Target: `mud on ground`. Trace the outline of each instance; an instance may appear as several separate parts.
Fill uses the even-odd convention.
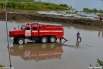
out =
[[[6,15],[8,15],[8,21],[15,20],[21,21],[24,20],[28,20],[41,21],[45,21],[56,22],[65,24],[74,25],[79,25],[77,24],[81,25],[88,26],[100,27],[101,28],[103,26],[103,22],[101,22],[98,20],[93,20],[84,18],[80,18],[70,17],[71,16],[66,17],[61,15],[55,15],[45,14],[31,13],[16,13],[12,12],[11,14],[10,12]],[[5,21],[5,13],[4,12],[0,12],[0,19],[1,21]]]

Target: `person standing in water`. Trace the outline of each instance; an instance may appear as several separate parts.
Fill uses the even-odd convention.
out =
[[[100,14],[100,21],[102,21],[102,14]]]
[[[80,39],[80,34],[78,30],[77,37],[77,42],[79,37]]]

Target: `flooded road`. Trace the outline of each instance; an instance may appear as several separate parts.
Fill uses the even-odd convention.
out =
[[[48,69],[89,69],[89,64],[92,64],[94,67],[96,64],[96,59],[98,58],[102,60],[103,60],[103,54],[102,56],[103,50],[103,31],[96,30],[89,30],[79,29],[72,27],[66,26],[64,27],[65,33],[64,37],[68,40],[68,41],[63,44],[60,44],[58,39],[57,42],[58,43],[51,43],[44,44],[36,43],[32,43],[21,45],[19,45],[13,44],[13,41],[9,39],[10,47],[11,63],[14,68],[15,69]],[[9,66],[9,57],[7,45],[6,32],[6,25],[4,21],[0,21],[0,36],[1,34],[0,41],[0,64],[2,65]],[[9,30],[13,29],[15,26],[17,29],[18,25],[22,24],[22,22],[8,22],[8,26]],[[80,43],[76,41],[76,34],[79,30],[80,33],[82,38],[82,41]]]

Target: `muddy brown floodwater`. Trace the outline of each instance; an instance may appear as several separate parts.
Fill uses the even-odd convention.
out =
[[[13,44],[13,41],[9,39],[10,47],[11,63],[14,68],[15,69],[48,69],[89,69],[89,64],[92,64],[94,67],[96,64],[96,59],[98,58],[102,60],[103,60],[103,54],[102,56],[103,50],[103,31],[101,30],[88,30],[82,29],[66,26],[64,26],[65,33],[64,37],[69,40],[63,44],[60,44],[58,39],[57,42],[58,43],[49,43],[45,44],[35,43],[31,43],[23,45],[17,45]],[[0,21],[0,64],[7,66],[9,66],[9,57],[7,45],[6,32],[6,25],[5,21]],[[13,22],[8,22],[8,26],[9,30],[13,29],[15,27],[19,27],[17,26],[23,23],[21,22],[15,22],[11,21]],[[82,38],[82,40],[81,42],[77,42],[76,39],[76,34],[79,30],[80,33]]]

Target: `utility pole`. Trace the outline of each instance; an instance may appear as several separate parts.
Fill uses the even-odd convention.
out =
[[[8,33],[8,29],[7,20],[7,7],[6,9],[8,0],[6,0],[5,7],[5,14],[6,22],[6,26],[7,36],[7,40],[8,46],[7,44],[9,54],[9,58],[10,68],[12,67],[11,64],[10,52],[9,45]]]
[[[6,8],[8,0],[6,0],[5,7],[5,15],[6,21],[6,25],[7,37],[8,47],[9,45],[8,35],[8,31],[7,20],[7,9]]]

